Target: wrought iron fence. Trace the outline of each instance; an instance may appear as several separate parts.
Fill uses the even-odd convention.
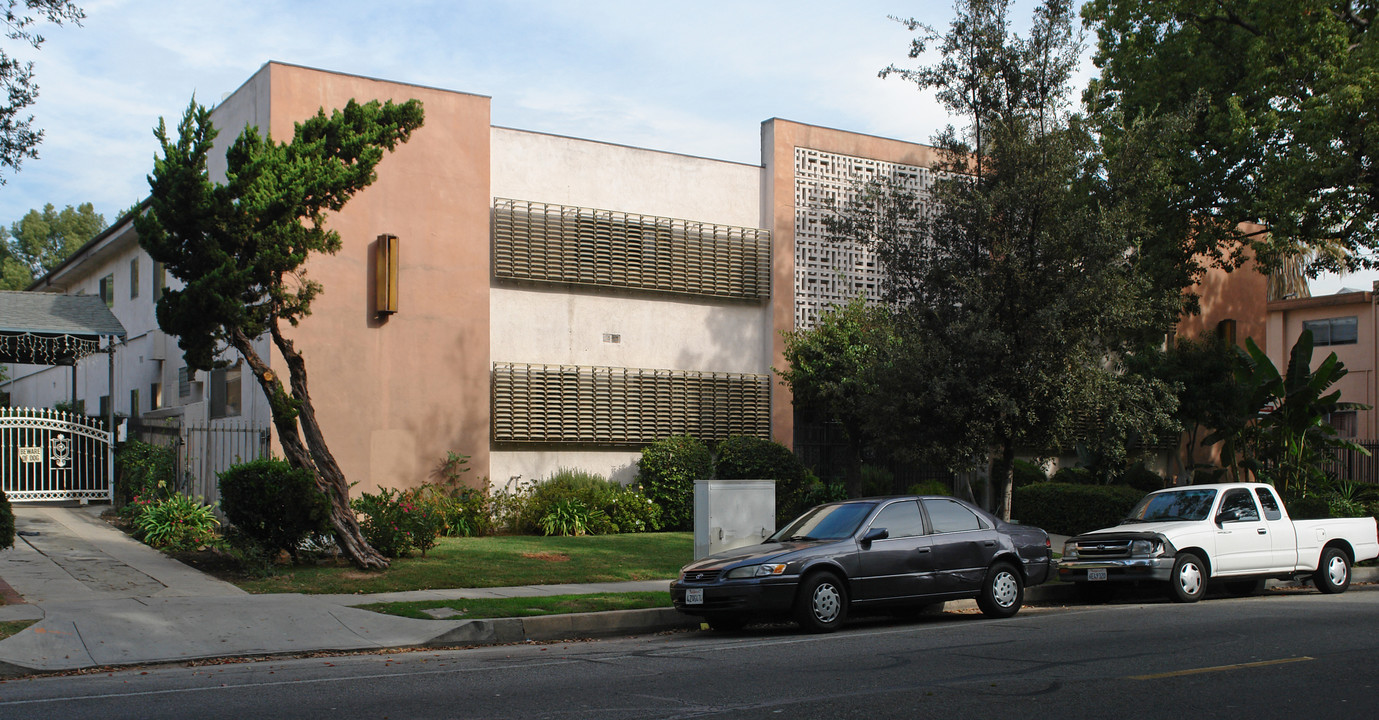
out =
[[[176,452],[176,476],[178,480],[178,491],[211,504],[219,502],[218,475],[234,464],[267,457],[269,453],[269,429],[250,424],[219,421],[215,423],[206,423],[171,426],[142,425],[135,428],[133,432],[146,442],[174,448]]]
[[[1379,484],[1379,439],[1355,439],[1354,442],[1367,450],[1369,455],[1351,449],[1335,449],[1326,451],[1327,458],[1323,467],[1329,476],[1349,481],[1373,484]]]
[[[55,410],[31,408],[0,408],[0,486],[11,501],[33,501],[110,499],[109,462],[110,434],[99,419]]]

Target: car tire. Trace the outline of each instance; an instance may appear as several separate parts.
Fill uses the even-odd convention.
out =
[[[1168,589],[1168,595],[1171,600],[1182,603],[1193,603],[1201,599],[1205,593],[1208,579],[1208,574],[1205,563],[1197,556],[1191,553],[1183,553],[1178,555],[1173,566]]]
[[[997,562],[989,568],[983,581],[977,603],[982,612],[989,617],[1006,618],[1013,616],[1020,610],[1023,602],[1023,580],[1018,568],[1008,562]]]
[[[848,591],[836,574],[824,571],[808,576],[801,586],[796,599],[794,611],[795,617],[801,627],[812,632],[822,633],[835,631],[843,624],[848,612]]]
[[[1265,579],[1260,579],[1227,581],[1223,585],[1226,594],[1232,597],[1249,597],[1259,594],[1265,587]]]
[[[1328,547],[1323,550],[1318,568],[1313,575],[1313,581],[1318,590],[1325,594],[1338,594],[1344,592],[1348,587],[1351,581],[1350,562],[1349,557],[1339,549],[1332,547]]]
[[[741,617],[715,617],[706,619],[707,623],[712,630],[720,632],[731,632],[741,630],[747,623],[746,619]]]

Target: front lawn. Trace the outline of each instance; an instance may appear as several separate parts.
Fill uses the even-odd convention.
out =
[[[289,593],[332,594],[373,593],[430,589],[496,587],[573,583],[633,581],[674,578],[682,566],[693,559],[693,533],[673,532],[566,537],[498,536],[472,538],[444,538],[423,557],[418,555],[394,561],[385,571],[361,571],[348,564],[302,565],[279,569],[265,578],[221,577],[252,593]]]

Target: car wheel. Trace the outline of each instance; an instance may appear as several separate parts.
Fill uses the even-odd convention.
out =
[[[1178,555],[1173,567],[1169,583],[1169,598],[1177,602],[1188,603],[1196,602],[1201,599],[1205,593],[1208,576],[1203,561],[1191,552]]]
[[[1344,592],[1349,586],[1351,577],[1349,557],[1339,549],[1332,547],[1323,550],[1317,571],[1313,575],[1313,581],[1318,590],[1326,594],[1336,594]]]
[[[848,610],[848,597],[846,588],[834,573],[821,572],[808,577],[800,589],[795,604],[795,616],[797,621],[803,628],[815,632],[831,632],[839,628],[846,618]]]
[[[710,628],[716,631],[723,632],[729,632],[741,630],[746,624],[746,619],[739,617],[717,617],[707,619],[706,621]]]
[[[1232,597],[1247,597],[1255,595],[1261,592],[1265,586],[1265,579],[1255,579],[1253,580],[1242,580],[1225,582],[1223,586],[1227,594]]]
[[[1001,562],[993,565],[988,571],[983,581],[982,588],[977,600],[978,605],[982,612],[990,617],[1005,618],[1015,615],[1023,604],[1023,583],[1019,570],[1009,563]]]

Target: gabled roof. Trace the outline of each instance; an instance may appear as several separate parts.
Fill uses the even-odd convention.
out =
[[[100,350],[99,342],[102,337],[126,337],[126,330],[100,297],[91,295],[65,295],[53,293],[0,291],[0,362],[9,362],[52,365],[67,364]]]

